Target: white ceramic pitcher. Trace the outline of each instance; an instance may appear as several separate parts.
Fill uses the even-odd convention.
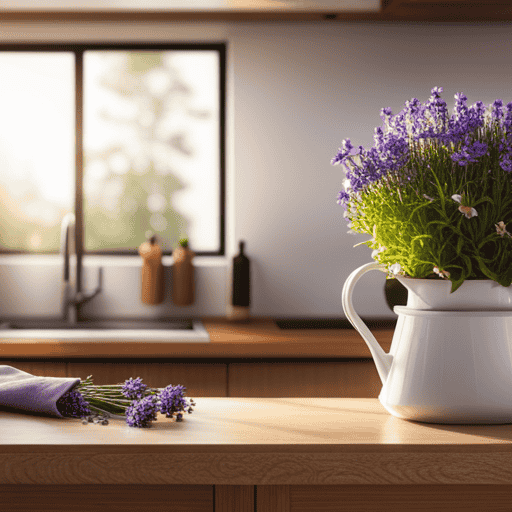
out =
[[[451,282],[443,280],[417,279],[398,277],[399,281],[409,290],[407,306],[395,306],[394,311],[399,315],[389,354],[385,353],[368,328],[354,310],[352,300],[354,286],[361,276],[372,270],[387,271],[385,266],[375,262],[361,266],[348,277],[343,288],[342,303],[345,315],[369,347],[383,385],[379,398],[383,406],[396,417],[428,423],[481,424],[512,423],[512,287],[505,288],[491,280],[465,281],[455,293],[450,293]]]

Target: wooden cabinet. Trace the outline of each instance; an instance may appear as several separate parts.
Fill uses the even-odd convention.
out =
[[[505,512],[510,510],[511,485],[341,485],[289,485],[278,486],[256,486],[257,512],[405,512],[416,511],[457,512],[479,512],[487,510],[495,512]]]
[[[67,375],[84,379],[89,375],[93,375],[93,382],[99,384],[114,384],[123,383],[126,379],[140,377],[148,386],[163,388],[170,384],[175,385],[179,384],[187,387],[187,395],[191,397],[198,396],[226,396],[227,384],[227,365],[221,362],[210,363],[196,362],[186,362],[122,361],[118,362],[114,361],[102,362],[75,361],[67,363]]]
[[[159,511],[188,512],[214,512],[214,485],[208,485],[105,485],[93,484],[91,485],[26,485],[21,488],[11,485],[0,485],[0,500],[2,512],[45,512],[61,510],[68,512],[140,512],[152,510]]]
[[[51,510],[65,510],[69,512],[139,512],[150,510],[181,512],[400,512],[421,511],[452,512],[480,512],[488,509],[494,512],[509,512],[512,485],[196,485],[95,485],[26,485],[20,486],[0,485],[0,500],[3,512],[47,512]]]
[[[24,371],[33,375],[42,376],[67,377],[67,366],[65,361],[39,361],[19,359],[0,360],[0,365],[6,365],[14,367],[22,371]]]
[[[333,397],[377,398],[382,385],[375,366],[372,360],[347,360],[345,361],[329,361],[307,362],[303,361],[239,362],[228,364],[228,397]]]
[[[391,416],[376,399],[324,398],[198,398],[193,416],[179,423],[160,417],[150,429],[134,429],[115,419],[108,426],[84,425],[79,420],[44,417],[0,411],[0,511],[5,512],[38,512],[58,510],[77,512],[169,510],[175,512],[406,512],[417,510],[446,512],[509,511],[512,492],[512,430],[510,425],[439,425],[405,421]]]
[[[95,360],[51,361],[15,360],[11,359],[0,362],[38,376],[77,377],[83,379],[92,374],[94,384],[119,384],[131,377],[140,377],[149,387],[164,387],[170,384],[180,384],[185,386],[189,397],[201,396],[216,397],[334,397],[374,398],[378,396],[382,385],[372,360],[336,360],[316,361],[249,360],[243,362],[239,360],[214,361],[186,360],[177,362],[170,360],[161,361],[147,360],[138,361],[128,360]]]
[[[70,340],[65,342],[48,340],[44,342],[33,340],[0,339],[0,364],[7,364],[36,375],[85,378],[91,374],[95,384],[117,384],[131,377],[141,377],[149,387],[164,387],[170,384],[186,386],[188,397],[333,397],[376,398],[380,392],[381,383],[369,350],[359,334],[353,329],[280,329],[275,320],[268,318],[256,318],[247,323],[233,324],[221,318],[202,320],[212,340],[208,343],[144,343],[130,342],[122,343],[92,342],[85,344]],[[384,325],[375,325],[372,331],[385,351],[389,351],[394,330]]]
[[[82,360],[69,362],[61,361],[33,361],[9,359],[11,360],[0,360],[0,365],[9,365],[31,374],[40,376],[69,377],[77,377],[83,379],[92,374],[94,384],[115,384],[122,383],[129,378],[141,377],[144,383],[151,387],[165,387],[170,384],[174,385],[181,384],[187,388],[187,396],[191,397],[198,396],[220,397],[227,396],[227,365],[221,362],[205,363],[200,361],[192,362],[116,361],[109,360],[99,361]]]

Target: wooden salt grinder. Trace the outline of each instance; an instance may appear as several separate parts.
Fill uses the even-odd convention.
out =
[[[164,299],[164,283],[163,274],[164,269],[162,263],[162,250],[156,243],[156,236],[152,236],[149,240],[141,244],[139,248],[139,253],[143,260],[142,273],[141,299],[143,303],[154,305],[162,303]]]
[[[194,300],[194,290],[195,286],[194,279],[194,267],[192,263],[195,253],[188,248],[188,241],[182,240],[177,248],[173,252],[173,258],[174,260],[172,272],[172,299],[174,304],[178,306],[185,306],[193,304]]]

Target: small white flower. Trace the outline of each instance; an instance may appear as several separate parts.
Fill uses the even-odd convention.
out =
[[[460,205],[458,208],[459,211],[464,214],[466,218],[470,219],[470,218],[478,216],[478,213],[474,208],[467,206]]]
[[[349,234],[353,235],[357,234],[352,228],[353,224],[352,223],[348,223],[347,225],[349,228],[350,229],[346,232]]]
[[[380,246],[379,249],[373,250],[371,256],[375,260],[378,255],[379,254],[386,250],[387,248],[383,246]]]
[[[402,272],[402,269],[400,264],[398,263],[396,263],[389,266],[389,268],[390,273],[391,273],[395,276],[401,272]]]
[[[467,219],[478,216],[478,212],[473,208],[469,206],[465,206],[461,205],[458,208],[459,211],[464,214]],[[458,194],[456,194],[451,196],[452,199],[457,202],[461,203],[462,196]]]
[[[429,196],[425,194],[423,194],[423,197],[426,199],[430,201],[434,201],[434,199]]]
[[[510,237],[512,237],[512,235],[507,231],[505,223],[502,221],[501,221],[497,224],[495,224],[496,230],[497,230],[497,234],[501,236],[502,238],[504,235],[508,235]]]
[[[435,273],[440,277],[444,279],[450,277],[450,272],[444,270],[440,270],[437,266],[434,266],[433,269],[434,273]]]

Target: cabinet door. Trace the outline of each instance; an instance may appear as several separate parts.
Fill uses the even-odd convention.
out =
[[[119,384],[130,378],[140,377],[149,387],[156,387],[163,388],[170,384],[175,385],[180,384],[187,388],[186,394],[190,397],[225,397],[227,390],[227,365],[222,363],[214,363],[186,362],[182,363],[168,362],[154,362],[150,361],[138,362],[125,361],[119,362],[95,362],[79,361],[67,363],[68,376],[84,379],[91,374],[95,384]]]
[[[215,485],[215,512],[256,512],[255,507],[255,486],[251,485]]]
[[[372,360],[355,360],[338,362],[289,362],[239,363],[229,364],[228,397],[333,397],[376,398],[381,390],[382,385],[374,364]]]
[[[0,365],[8,365],[36,376],[66,377],[67,375],[66,363],[63,361],[38,361],[16,360],[0,360]]]
[[[45,512],[52,511],[81,512],[132,512],[155,511],[192,512],[214,512],[213,485],[98,485],[93,485],[0,485],[0,507],[3,512]]]
[[[405,512],[416,511],[457,512],[477,512],[486,511],[501,512],[510,511],[511,485],[363,485],[273,485],[257,486],[256,491],[257,512]]]

